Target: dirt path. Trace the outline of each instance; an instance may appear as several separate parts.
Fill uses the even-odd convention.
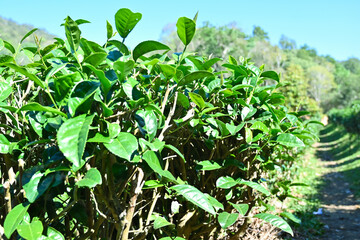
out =
[[[318,239],[335,240],[360,240],[360,204],[354,197],[352,193],[349,189],[349,184],[341,173],[336,171],[340,160],[334,160],[330,153],[331,148],[336,146],[330,142],[320,142],[317,147],[317,151],[318,155],[321,160],[325,170],[322,176],[324,184],[320,191],[321,195],[322,214],[319,215],[322,221],[325,225],[325,233]]]

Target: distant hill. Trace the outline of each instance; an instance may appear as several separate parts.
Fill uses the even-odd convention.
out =
[[[9,42],[14,45],[17,45],[26,33],[35,28],[34,26],[26,24],[19,24],[14,21],[10,19],[6,19],[2,17],[0,17],[0,38]],[[39,39],[42,38],[42,42],[41,46],[45,46],[53,42],[54,35],[50,34],[44,30],[39,29],[34,33]],[[35,37],[31,36],[24,41],[24,43],[30,44],[34,44],[34,38]]]

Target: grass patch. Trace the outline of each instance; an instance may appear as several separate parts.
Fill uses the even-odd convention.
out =
[[[307,187],[293,187],[293,195],[300,199],[300,200],[291,199],[287,201],[288,208],[293,210],[295,215],[301,219],[301,224],[293,224],[293,228],[295,233],[295,239],[318,239],[323,231],[323,225],[320,221],[318,216],[312,213],[319,209],[321,205],[318,194],[319,190],[322,186],[321,173],[324,170],[316,156],[314,148],[308,150],[304,157],[298,160],[297,168],[294,172],[295,175],[294,182],[299,182],[307,184]]]

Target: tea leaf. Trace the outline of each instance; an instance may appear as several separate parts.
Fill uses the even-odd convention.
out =
[[[116,14],[115,15],[115,22],[116,28],[120,36],[124,39],[126,38],[136,25],[141,19],[143,14],[139,13],[134,13],[130,10],[126,8],[121,8],[123,9],[118,10]]]
[[[175,190],[178,194],[183,196],[186,199],[195,205],[212,214],[215,215],[216,213],[212,205],[207,198],[201,191],[194,187],[190,185],[176,185],[172,187],[169,189]]]
[[[287,232],[293,236],[293,232],[291,228],[287,222],[280,217],[278,216],[267,213],[260,213],[253,216],[260,219],[261,219],[286,232]]]
[[[23,219],[26,214],[28,209],[30,206],[30,204],[28,203],[23,203],[14,207],[8,214],[5,219],[4,224],[4,233],[7,238],[10,239],[11,236],[14,231],[16,230],[20,223]]]
[[[196,29],[196,24],[193,20],[186,17],[182,17],[180,18],[179,18],[176,25],[177,27],[177,33],[180,39],[186,47],[189,44],[194,36]]]
[[[226,229],[230,226],[234,224],[237,220],[238,216],[238,214],[234,213],[223,212],[218,215],[218,221],[221,227],[221,228]]]
[[[158,50],[169,50],[171,49],[167,46],[159,42],[148,40],[150,41],[146,41],[142,42],[135,47],[133,51],[133,56],[135,62],[139,57],[140,57],[146,54],[147,53]]]

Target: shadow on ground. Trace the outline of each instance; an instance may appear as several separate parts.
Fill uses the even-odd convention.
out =
[[[336,128],[334,125],[328,125],[320,134],[321,141],[317,149],[316,156],[321,159],[326,171],[322,176],[322,182],[319,186],[320,199],[323,211],[319,216],[324,224],[324,235],[318,239],[329,239],[360,240],[360,210],[359,201],[355,198],[360,196],[360,142],[358,137],[349,136],[343,129]]]

